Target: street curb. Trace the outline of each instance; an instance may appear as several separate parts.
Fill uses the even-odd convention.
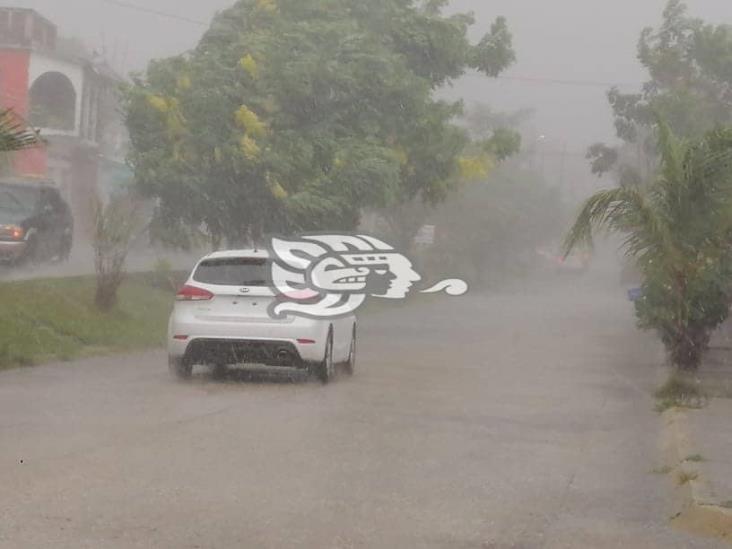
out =
[[[672,518],[673,524],[685,530],[702,535],[711,536],[732,543],[732,509],[720,506],[704,470],[703,463],[687,461],[687,457],[699,453],[694,444],[689,424],[688,411],[680,408],[674,408],[662,413],[664,448],[668,464],[671,469],[671,477],[675,486],[677,512]]]

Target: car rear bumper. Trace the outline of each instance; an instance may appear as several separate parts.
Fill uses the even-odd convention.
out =
[[[259,347],[265,358],[271,357],[273,347],[275,356],[281,348],[288,348],[301,363],[320,361],[324,357],[328,327],[307,319],[297,318],[287,323],[258,323],[248,324],[216,322],[206,323],[178,318],[174,312],[170,320],[168,334],[168,345],[169,355],[173,357],[187,357],[191,351],[194,357],[200,357],[200,348],[214,348],[214,353],[223,352],[225,358],[232,358],[231,351],[232,345],[237,351],[233,357],[250,355],[253,348]]]
[[[307,368],[307,362],[302,358],[296,345],[290,341],[267,340],[238,340],[201,338],[192,340],[187,346],[183,358],[193,364],[225,365],[242,364],[259,364],[269,366],[296,368]]]
[[[27,243],[24,241],[0,241],[0,261],[15,261],[21,258],[27,249]]]
[[[326,321],[293,316],[278,320],[266,316],[249,318],[238,316],[217,315],[211,312],[211,303],[177,303],[170,316],[168,330],[168,354],[174,358],[192,357],[200,360],[198,364],[205,362],[202,358],[222,360],[227,363],[257,363],[255,359],[275,366],[290,362],[302,365],[323,360],[330,323]],[[277,353],[286,348],[293,357],[277,359]],[[201,349],[214,349],[207,352]]]

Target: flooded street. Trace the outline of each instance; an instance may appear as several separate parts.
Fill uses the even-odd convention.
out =
[[[0,8],[0,549],[708,549],[732,541],[732,0],[647,0],[526,2],[466,0],[15,0]]]
[[[217,382],[204,372],[185,384],[169,378],[163,352],[94,359],[0,373],[0,548],[22,548],[411,547],[490,548],[715,547],[716,543],[690,538],[669,528],[668,487],[652,470],[659,464],[659,416],[652,410],[660,348],[652,337],[634,331],[631,307],[618,286],[571,278],[556,284],[536,284],[501,295],[475,294],[456,299],[436,299],[401,308],[385,308],[361,318],[357,376],[327,386],[280,377],[236,376]]]

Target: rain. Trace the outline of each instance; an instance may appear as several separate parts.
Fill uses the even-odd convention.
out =
[[[732,440],[728,437],[732,398],[732,3],[722,0],[557,0],[130,0],[6,0],[0,14],[0,548],[476,548],[717,548],[732,540]]]

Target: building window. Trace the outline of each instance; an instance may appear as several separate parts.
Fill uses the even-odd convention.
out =
[[[48,72],[40,76],[32,85],[30,91],[30,122],[37,127],[68,131],[75,130],[76,114],[76,92],[72,83],[66,76],[58,72]]]

